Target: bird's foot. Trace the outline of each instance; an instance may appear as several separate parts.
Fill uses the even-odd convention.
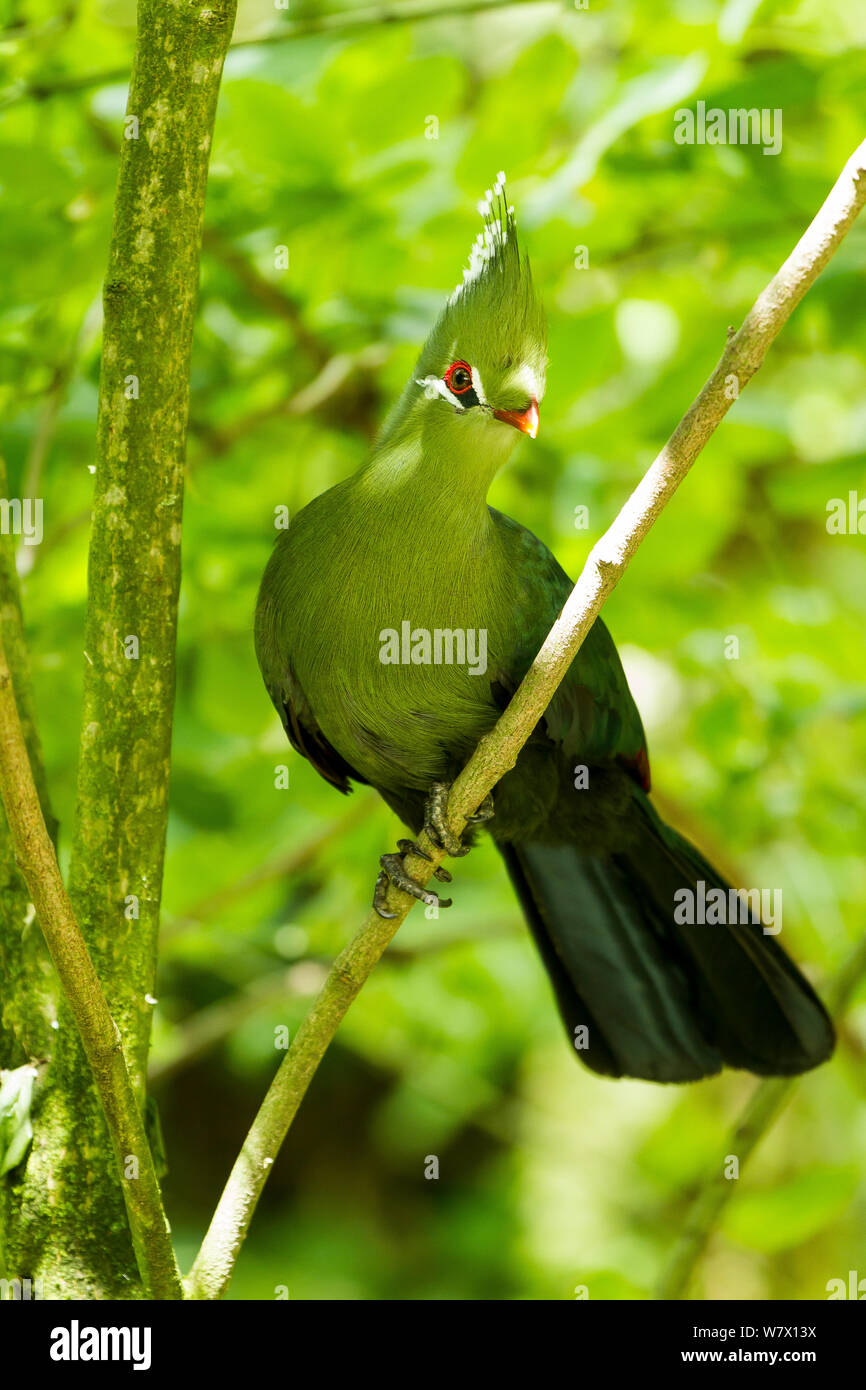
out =
[[[445,783],[433,783],[426,803],[424,829],[433,842],[441,847],[451,857],[462,857],[469,853],[470,846],[464,846],[461,840],[451,832],[446,817],[447,801],[451,786]],[[467,824],[471,826],[482,824],[494,816],[494,808],[492,795],[488,794],[476,813],[467,819]]]
[[[430,907],[445,908],[452,905],[452,899],[440,899],[436,893],[423,887],[407,871],[403,862],[405,856],[412,854],[429,861],[431,857],[414,840],[402,839],[397,842],[397,853],[383,855],[380,859],[380,870],[374,890],[373,907],[383,919],[392,919],[397,915],[386,907],[386,897],[390,883]],[[431,841],[442,849],[451,857],[462,857],[469,853],[469,846],[465,846],[450,830],[446,817],[447,800],[451,785],[443,783],[434,783],[425,806],[424,829]],[[493,798],[489,793],[476,813],[466,821],[470,825],[482,824],[494,815]],[[451,883],[451,874],[440,864],[433,870],[433,876],[440,882]]]
[[[410,853],[427,860],[431,857],[410,839],[402,839],[397,842],[397,853],[383,855],[380,859],[381,869],[376,881],[373,902],[373,906],[380,917],[388,920],[398,915],[388,909],[385,902],[389,883],[428,905],[436,905],[439,909],[452,906],[452,899],[440,899],[436,893],[423,887],[406,871],[402,859]],[[432,875],[439,881],[449,883],[452,875],[442,866],[436,866]]]

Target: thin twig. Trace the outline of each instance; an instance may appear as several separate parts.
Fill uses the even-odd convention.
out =
[[[280,43],[326,34],[338,36],[368,28],[449,18],[471,17],[488,11],[518,8],[539,3],[562,8],[562,0],[472,0],[462,3],[458,0],[407,0],[407,3],[336,12],[289,21],[277,28],[257,36],[236,40],[231,48],[239,48]],[[41,80],[37,77],[8,90],[0,105],[2,109],[26,100],[45,100],[94,88],[129,81],[129,65],[83,74]]]
[[[193,1013],[177,1025],[166,1041],[151,1053],[148,1069],[148,1083],[164,1082],[199,1060],[235,1032],[240,1023],[269,1007],[312,996],[328,976],[329,962],[316,956],[308,956],[254,979],[243,987]],[[382,961],[382,968],[404,967],[426,956],[439,955],[485,941],[502,941],[517,934],[517,921],[513,930],[503,929],[498,919],[491,923],[473,922],[471,936],[466,930],[448,934],[438,931],[432,936],[411,946],[392,946]]]
[[[203,233],[203,248],[212,254],[237,280],[241,286],[271,314],[286,321],[290,326],[297,342],[317,370],[321,370],[332,355],[328,345],[316,336],[306,324],[301,303],[290,293],[264,276],[258,269],[230,240],[215,228],[205,227]]]
[[[148,1070],[148,1083],[163,1082],[199,1060],[221,1042],[234,1034],[241,1023],[267,1006],[286,1005],[298,994],[292,975],[293,966],[285,964],[280,968],[253,980],[241,989],[193,1013],[176,1027],[168,1041],[150,1060]],[[314,987],[303,991],[306,995],[313,994]],[[326,974],[326,967],[322,966],[322,975]],[[304,960],[303,967],[311,963]]]
[[[21,602],[20,587],[12,535],[4,534],[0,536],[0,634],[5,644],[10,669],[15,687],[26,746],[43,813],[52,843],[56,844],[58,826],[51,809],[41,746],[36,724],[30,663],[28,653]],[[6,461],[0,454],[0,496],[8,497],[9,492]]]
[[[491,733],[484,737],[454,784],[449,799],[448,820],[456,836],[498,781],[513,765],[626,566],[735,399],[760,366],[776,335],[843,239],[866,200],[866,140],[850,158],[823,205],[783,266],[754,304],[739,331],[729,337],[716,369],[604,536],[596,543],[560,616],[518,690]],[[356,935],[336,960],[322,990],[283,1061],[254,1120],[186,1283],[192,1297],[217,1298],[225,1292],[239,1251],[266,1179],[311,1079],[340,1022],[416,900],[392,887],[386,900],[395,917],[387,921],[371,911]],[[445,853],[422,832],[419,846],[428,858],[408,855],[404,865],[413,878],[426,885]]]
[[[256,867],[236,880],[206,895],[177,917],[163,920],[160,933],[161,943],[221,913],[231,903],[248,898],[249,894],[263,885],[282,878],[290,879],[307,871],[329,844],[339,840],[370,816],[373,794],[362,792],[353,802],[346,813],[317,832],[302,843]]]
[[[53,1049],[54,1033],[49,1024],[56,1006],[56,980],[45,944],[38,932],[29,932],[30,894],[16,864],[15,852],[5,817],[0,809],[0,976],[3,984],[3,1006],[0,1010],[0,1065],[10,1066],[28,1059],[48,1057]],[[36,722],[30,664],[24,627],[13,537],[4,533],[0,537],[0,640],[5,648],[16,693],[26,749],[49,836],[56,847],[58,826],[51,810],[42,752]],[[5,459],[0,453],[0,496],[8,497],[9,493]],[[11,1234],[7,1224],[5,1231],[7,1242]]]
[[[323,410],[343,389],[353,376],[362,377],[376,372],[387,358],[388,350],[386,344],[375,342],[353,353],[343,352],[330,357],[315,377],[287,399],[280,399],[242,415],[224,425],[212,425],[196,417],[190,418],[189,431],[204,444],[211,455],[222,455],[240,441],[246,442],[254,431],[273,420],[288,417],[297,417]],[[375,432],[375,412],[372,408],[377,396],[374,390],[363,390],[359,392],[362,408],[352,420],[349,410],[340,414],[340,423],[344,426],[358,425],[368,436]]]
[[[184,1296],[146,1132],[124,1057],[120,1037],[67,894],[43,816],[31,770],[5,650],[0,635],[0,791],[17,861],[29,888],[39,923],[70,1006],[95,1081],[113,1144],[137,1262],[146,1296],[156,1299],[178,1299]]]
[[[41,490],[43,469],[53,442],[65,397],[84,350],[97,337],[101,327],[101,304],[97,298],[88,307],[73,342],[55,366],[29,450],[21,490],[22,497],[37,498]],[[23,577],[32,572],[43,546],[29,546],[22,540],[17,552],[16,563],[19,575]]]

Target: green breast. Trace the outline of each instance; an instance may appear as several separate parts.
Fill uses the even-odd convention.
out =
[[[270,661],[289,664],[325,736],[351,765],[377,785],[426,787],[466,759],[480,736],[492,726],[498,713],[490,688],[510,659],[514,633],[513,585],[495,526],[490,523],[482,534],[444,534],[432,523],[417,530],[410,546],[386,506],[374,507],[346,483],[317,499],[301,512],[276,546],[264,583],[278,616],[276,647]]]

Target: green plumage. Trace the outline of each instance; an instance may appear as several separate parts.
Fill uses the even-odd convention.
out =
[[[352,779],[371,783],[417,834],[431,784],[452,780],[501,713],[561,609],[572,584],[545,546],[520,525],[487,506],[487,490],[544,390],[546,342],[543,314],[517,244],[513,217],[498,186],[488,200],[483,247],[475,249],[470,277],[450,300],[424,347],[415,371],[364,468],[308,505],[280,536],[264,576],[256,616],[256,646],[264,680],[293,745],[344,792]],[[812,989],[757,922],[741,927],[675,928],[672,899],[677,887],[723,881],[696,851],[659,820],[647,799],[648,767],[643,732],[614,644],[598,620],[514,769],[496,787],[490,832],[500,846],[552,981],[569,1035],[585,1024],[589,1042],[578,1054],[598,1072],[667,1081],[694,1079],[728,1064],[763,1073],[793,1073],[817,1064],[833,1050],[832,1028]],[[411,631],[486,632],[486,669],[473,671],[468,663],[382,663],[383,635],[408,623]],[[471,387],[461,396],[449,387],[454,363],[472,370]],[[589,766],[589,788],[575,789],[575,766]]]

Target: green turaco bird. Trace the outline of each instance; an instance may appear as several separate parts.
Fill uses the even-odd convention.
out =
[[[525,528],[487,505],[488,488],[522,433],[534,437],[545,384],[546,328],[500,177],[482,207],[484,227],[463,277],[427,340],[415,370],[363,468],[306,506],[279,537],[263,578],[256,615],[256,646],[263,677],[292,745],[335,787],[347,793],[351,780],[372,784],[415,835],[424,826],[453,855],[466,850],[451,839],[441,813],[446,790],[515,690],[570,593],[571,582],[548,549]],[[727,1065],[767,1076],[800,1073],[827,1059],[834,1046],[833,1028],[816,994],[779,945],[696,849],[660,819],[649,798],[649,765],[641,722],[610,634],[598,619],[534,734],[479,816],[502,853],[577,1055],[596,1073],[678,1083],[704,1077]],[[383,915],[387,877],[421,896],[397,854],[385,855],[374,902]]]

